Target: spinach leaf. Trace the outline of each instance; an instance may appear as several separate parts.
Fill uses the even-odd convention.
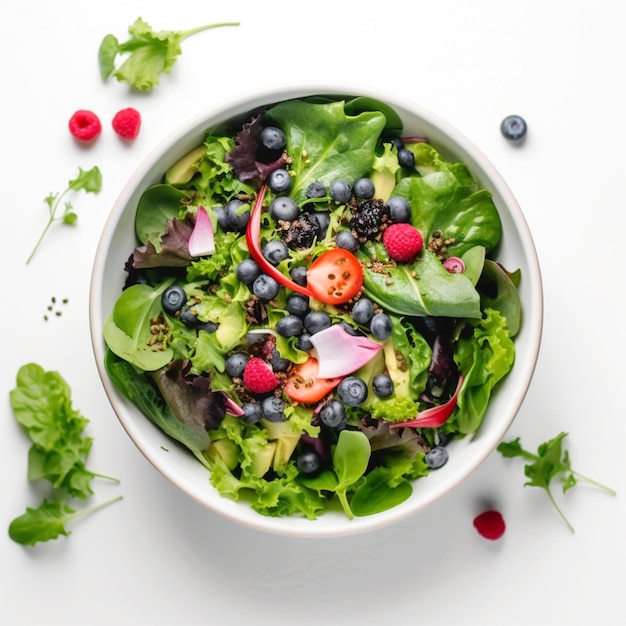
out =
[[[464,166],[448,163],[431,145],[424,143],[418,143],[411,146],[416,158],[416,168],[423,175],[406,177],[399,181],[394,190],[394,194],[402,195],[410,201],[412,209],[412,221],[415,227],[419,229],[427,242],[437,231],[441,232],[444,239],[452,239],[455,241],[447,246],[449,255],[462,256],[466,251],[475,246],[484,246],[488,252],[497,245],[501,238],[502,228],[500,217],[489,191],[477,187]]]
[[[455,274],[449,273],[435,255],[426,249],[415,262],[386,266],[384,273],[372,267],[371,260],[387,259],[383,244],[369,242],[363,246],[358,255],[364,263],[368,264],[364,271],[364,284],[366,295],[392,312],[402,315],[417,316],[430,315],[434,316],[468,318],[481,318],[480,298],[471,281],[463,273]]]
[[[180,211],[183,206],[181,202],[189,198],[189,194],[170,185],[158,184],[149,187],[144,191],[139,200],[135,218],[135,228],[136,234],[141,244],[146,244],[149,240],[153,242],[157,250],[162,236],[167,232],[167,224],[169,220],[178,217]]]
[[[114,309],[105,322],[103,331],[105,341],[108,347],[118,356],[124,359],[139,369],[146,371],[153,371],[165,366],[173,358],[173,350],[167,346],[160,350],[153,350],[149,343],[153,336],[150,329],[152,319],[158,316],[162,311],[161,302],[161,296],[165,289],[173,283],[173,279],[168,279],[155,288],[145,284],[135,284],[125,290],[115,304]]]
[[[284,102],[276,105],[265,114],[266,120],[285,130],[287,142],[287,150],[293,161],[290,169],[294,174],[293,186],[290,194],[298,203],[305,200],[307,187],[313,182],[320,182],[326,186],[339,177],[351,182],[367,174],[371,167],[375,154],[375,149],[380,135],[386,124],[386,118],[382,113],[369,111],[353,116],[346,115],[343,101],[332,102],[327,104],[315,104],[297,100]]]
[[[399,480],[396,484],[390,484],[390,472],[386,467],[380,466],[368,473],[353,495],[350,504],[353,513],[357,516],[363,516],[375,514],[392,508],[407,500],[411,495],[413,490],[409,481],[404,479]]]
[[[510,275],[499,263],[487,259],[478,286],[481,293],[481,304],[483,308],[496,308],[506,319],[511,338],[515,336],[521,327],[522,311],[520,296],[514,281],[515,276]]]
[[[348,501],[347,492],[364,474],[367,469],[371,453],[369,441],[366,435],[362,431],[341,430],[337,442],[332,454],[332,465],[338,481],[334,490],[348,518],[352,520],[354,516]]]

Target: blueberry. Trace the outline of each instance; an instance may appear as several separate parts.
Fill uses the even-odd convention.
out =
[[[257,263],[252,258],[248,258],[241,261],[236,268],[236,274],[239,280],[247,286],[251,286],[259,275],[262,273]]]
[[[318,198],[322,198],[326,197],[326,191],[325,186],[321,183],[316,181],[309,184],[305,192],[306,197],[310,199]]]
[[[278,422],[286,420],[284,409],[285,409],[285,403],[279,398],[275,396],[269,396],[264,398],[261,404],[261,409],[263,417],[268,421],[273,422]]]
[[[362,296],[353,306],[351,312],[353,320],[358,324],[363,325],[369,324],[374,314],[374,305],[372,301]]]
[[[184,306],[179,312],[178,319],[186,325],[186,326],[195,328],[198,325],[199,321],[197,317],[192,308]]]
[[[437,469],[445,465],[448,460],[449,456],[447,449],[441,446],[435,446],[425,454],[424,459],[425,463],[432,469]]]
[[[340,320],[339,324],[344,330],[347,334],[354,336],[363,336],[363,333],[362,333],[357,329],[344,320]]]
[[[266,243],[263,248],[263,255],[271,264],[275,266],[289,257],[289,250],[286,244],[282,240],[274,239]]]
[[[319,233],[318,238],[324,238],[330,222],[330,215],[328,211],[315,211],[311,213],[312,217],[316,218],[318,222],[319,226]]]
[[[297,217],[299,212],[299,208],[296,202],[290,196],[278,196],[271,203],[269,209],[270,216],[276,221],[285,221],[289,222],[294,221]]]
[[[278,295],[280,286],[275,279],[265,274],[260,274],[253,283],[252,290],[255,295],[263,300],[271,300]]]
[[[411,208],[409,200],[402,196],[396,195],[391,197],[387,200],[387,204],[389,211],[390,218],[393,223],[411,223],[412,219]]]
[[[277,159],[282,153],[286,146],[286,137],[282,130],[276,127],[268,126],[263,129],[259,136],[260,146],[259,157],[267,162]]]
[[[297,455],[296,460],[296,466],[301,473],[305,475],[312,476],[316,474],[320,471],[322,463],[321,464],[321,459],[315,451],[311,450],[306,450]]]
[[[347,422],[345,409],[343,404],[337,400],[333,400],[323,405],[319,412],[319,416],[320,420],[325,426],[339,430],[344,428]]]
[[[273,371],[277,372],[281,372],[286,371],[290,367],[291,363],[288,359],[281,357],[280,354],[276,348],[274,348],[268,361],[272,367]]]
[[[337,393],[342,402],[347,405],[353,407],[357,406],[364,402],[368,394],[368,389],[366,383],[361,379],[355,376],[348,376],[341,381],[337,388]]]
[[[512,115],[505,117],[500,126],[501,132],[505,138],[514,141],[519,141],[525,137],[527,130],[527,125],[525,120],[519,115]]]
[[[284,337],[293,337],[301,334],[303,327],[303,320],[295,314],[288,314],[277,322],[275,329],[278,334]]]
[[[225,362],[225,369],[228,374],[233,378],[242,376],[248,359],[247,355],[240,353],[234,353],[227,358]]]
[[[225,208],[222,206],[211,207],[217,218],[218,226],[223,232],[227,232],[231,229],[227,218]]]
[[[337,233],[335,240],[337,247],[347,250],[354,253],[360,248],[360,243],[358,239],[354,236],[350,230],[343,230]]]
[[[293,281],[297,284],[301,286],[307,286],[307,268],[304,266],[295,266],[290,272],[290,276]]]
[[[233,199],[226,204],[225,213],[230,229],[232,230],[241,232],[245,230],[250,217],[250,209],[249,205],[238,199]]]
[[[337,202],[344,204],[349,202],[351,198],[352,192],[351,186],[348,183],[341,179],[337,179],[332,182],[329,189],[331,198]]]
[[[394,390],[394,385],[392,380],[390,376],[386,374],[378,374],[373,377],[372,386],[373,390],[376,396],[383,398],[391,396]]]
[[[375,193],[375,188],[373,183],[371,179],[367,178],[361,178],[354,183],[353,189],[356,196],[361,199],[372,199]]]
[[[202,330],[209,333],[210,334],[215,332],[218,328],[218,324],[214,322],[210,321],[200,323],[196,326],[198,331]]]
[[[403,168],[411,169],[415,167],[415,157],[412,151],[406,148],[401,148],[403,149],[398,150],[398,161],[399,165]]]
[[[242,417],[245,422],[253,424],[258,422],[262,416],[261,404],[254,402],[243,403],[242,410],[244,411],[244,415]]]
[[[310,352],[313,348],[313,345],[311,341],[311,333],[303,332],[297,339],[295,345],[298,349],[306,352]]]
[[[170,315],[174,315],[183,308],[187,300],[186,294],[182,287],[176,285],[172,285],[165,290],[162,295],[161,300],[162,307],[165,312]]]
[[[309,311],[309,298],[303,294],[293,293],[287,297],[286,304],[286,310],[291,314],[296,315],[299,317],[304,318]]]
[[[324,311],[311,311],[304,317],[304,325],[310,334],[314,334],[323,330],[331,326],[332,325],[332,321],[329,315]]]
[[[282,167],[271,172],[266,181],[269,188],[273,193],[278,194],[287,193],[290,189],[292,184],[292,180],[287,170]]]
[[[389,139],[389,143],[398,151],[404,148],[405,147],[404,142],[401,137],[393,137]]]
[[[392,331],[392,325],[390,317],[385,313],[377,313],[372,318],[370,322],[370,331],[375,338],[379,340],[384,340],[390,336]]]

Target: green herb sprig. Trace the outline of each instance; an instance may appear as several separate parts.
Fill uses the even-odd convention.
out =
[[[210,24],[183,31],[154,31],[151,26],[140,17],[127,28],[131,38],[122,43],[112,34],[105,35],[97,52],[100,70],[103,81],[113,75],[120,82],[125,82],[142,91],[149,91],[158,84],[160,74],[169,73],[181,52],[181,41],[194,34],[209,29],[228,26],[238,26],[240,22],[225,22]],[[116,70],[116,61],[118,56],[129,55]]]
[[[45,480],[51,485],[51,499],[45,499],[37,509],[27,508],[26,513],[13,520],[9,527],[9,536],[18,543],[30,545],[69,534],[65,527],[66,522],[121,499],[117,497],[102,504],[76,511],[67,502],[68,497],[86,500],[94,493],[91,484],[96,477],[119,483],[117,479],[93,472],[86,467],[86,462],[94,440],[84,435],[88,420],[72,407],[70,387],[58,372],[45,370],[34,362],[21,366],[16,377],[16,387],[10,391],[10,402],[16,419],[24,428],[32,443],[28,455],[28,477],[30,481]]]
[[[65,202],[62,214],[57,216],[57,212],[64,197],[71,191],[78,191],[83,190],[89,193],[97,193],[101,190],[102,184],[102,176],[99,167],[96,166],[86,171],[79,167],[79,174],[76,178],[69,181],[66,189],[60,193],[51,193],[44,200],[48,208],[49,215],[47,223],[32,251],[26,260],[26,264],[29,264],[52,224],[61,220],[65,225],[74,225],[77,220],[77,215],[73,206],[70,202]]]
[[[508,442],[501,442],[496,449],[506,458],[520,457],[528,461],[524,470],[526,475],[530,480],[524,485],[539,487],[545,490],[550,500],[557,511],[570,530],[574,533],[574,528],[558,505],[551,489],[552,481],[557,478],[562,484],[562,490],[564,494],[581,480],[606,491],[612,495],[617,494],[614,490],[573,470],[571,464],[568,451],[563,449],[563,440],[569,433],[562,432],[552,439],[539,445],[536,455],[522,448],[520,437]]]

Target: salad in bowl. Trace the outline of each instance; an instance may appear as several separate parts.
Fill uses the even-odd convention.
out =
[[[97,254],[92,287],[92,330],[97,361],[107,393],[128,433],[155,465],[196,499],[240,522],[274,532],[309,535],[356,533],[404,518],[456,484],[494,448],[516,414],[531,377],[539,345],[541,300],[539,275],[531,239],[514,199],[488,163],[476,160],[477,151],[441,121],[389,97],[360,91],[357,96],[325,90],[290,89],[231,104],[189,125],[154,156],[127,186],[111,216]]]

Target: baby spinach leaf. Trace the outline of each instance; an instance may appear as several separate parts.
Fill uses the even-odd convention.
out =
[[[369,441],[366,435],[362,431],[341,430],[337,442],[332,454],[332,465],[338,480],[335,490],[346,515],[351,520],[354,516],[347,499],[347,492],[364,474],[367,468],[371,452]]]
[[[149,343],[153,336],[150,329],[152,319],[159,316],[162,310],[161,303],[161,296],[165,289],[173,283],[173,279],[168,279],[155,288],[145,284],[135,284],[123,291],[114,308],[104,324],[104,339],[109,348],[118,356],[124,359],[139,369],[146,371],[153,371],[165,366],[173,358],[173,351],[168,346],[161,350],[153,350]]]
[[[513,337],[518,333],[521,326],[522,314],[521,300],[517,288],[512,279],[511,275],[499,264],[494,261],[485,260],[484,269],[479,282],[478,287],[481,292],[481,304],[483,308],[490,308],[497,309],[506,319],[511,337]]]
[[[502,227],[500,217],[489,191],[477,188],[476,184],[471,178],[465,166],[449,163],[431,146],[425,143],[417,143],[410,146],[416,157],[416,167],[423,175],[407,177],[400,180],[394,190],[394,194],[402,195],[410,201],[412,209],[412,223],[420,230],[426,242],[435,232],[440,231],[444,239],[453,239],[453,243],[447,246],[450,255],[461,256],[473,246],[484,246],[488,251],[494,248],[501,239]]]
[[[419,316],[427,315],[448,317],[477,318],[481,316],[479,295],[469,279],[463,273],[455,274],[449,273],[432,252],[425,250],[414,263],[405,263],[386,267],[384,272],[378,271],[371,267],[371,259],[386,259],[386,254],[382,244],[370,242],[363,247],[358,255],[369,266],[364,269],[364,285],[367,295],[389,310],[400,315]]]
[[[390,484],[390,472],[386,467],[380,466],[368,473],[359,485],[350,501],[352,512],[357,516],[365,516],[375,514],[392,508],[407,500],[411,495],[413,490],[409,481],[402,479],[395,484]]]
[[[150,239],[157,248],[161,238],[167,231],[167,224],[169,220],[178,217],[182,206],[181,201],[189,198],[189,194],[170,185],[164,184],[157,184],[149,187],[144,191],[139,200],[135,217],[135,228],[136,234],[141,244],[146,244]]]
[[[284,130],[287,141],[287,150],[293,161],[291,169],[294,175],[293,186],[290,194],[298,203],[305,200],[307,187],[313,182],[319,182],[327,186],[337,178],[353,181],[367,174],[373,162],[377,141],[386,123],[386,117],[380,112],[367,111],[355,116],[348,116],[344,109],[344,102],[340,101],[323,104],[314,104],[303,101],[289,101],[278,104],[266,113],[265,118]]]

